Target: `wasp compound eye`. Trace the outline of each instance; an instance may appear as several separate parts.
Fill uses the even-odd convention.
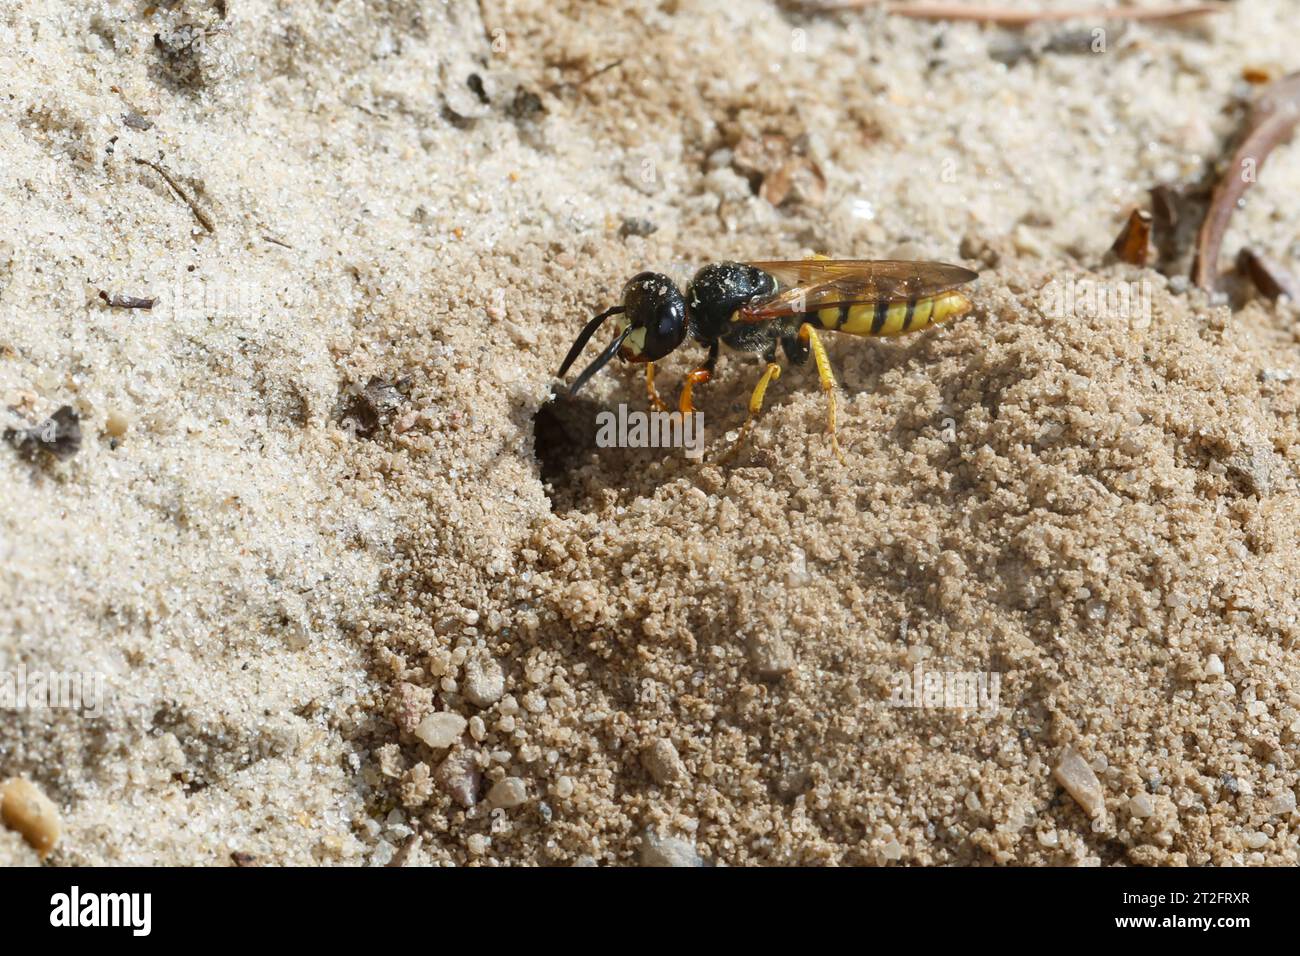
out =
[[[644,272],[632,278],[625,287],[623,298],[624,314],[619,325],[630,330],[619,353],[625,360],[636,362],[658,361],[676,349],[684,340],[687,329],[687,310],[684,298],[670,278],[660,274]]]

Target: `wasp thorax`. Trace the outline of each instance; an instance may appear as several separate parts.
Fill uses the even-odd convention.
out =
[[[630,327],[632,331],[624,341],[619,354],[625,360],[637,362],[657,361],[673,351],[685,338],[687,326],[687,313],[685,299],[670,278],[661,274],[646,272],[634,276],[624,288],[623,299],[624,312],[618,319],[619,333]]]
[[[690,332],[698,341],[709,342],[720,337],[725,333],[735,311],[758,297],[769,295],[776,291],[777,283],[771,275],[755,267],[735,262],[710,264],[699,271],[688,287],[690,303]]]

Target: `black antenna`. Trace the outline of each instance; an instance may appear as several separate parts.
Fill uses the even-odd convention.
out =
[[[573,344],[556,376],[562,378],[580,354],[592,336],[606,319],[613,315],[622,313],[626,310],[621,306],[615,306],[595,317],[586,324]]]
[[[574,396],[590,378],[614,358],[625,341],[636,328],[630,325],[583,371],[570,388],[568,393],[570,397]]]

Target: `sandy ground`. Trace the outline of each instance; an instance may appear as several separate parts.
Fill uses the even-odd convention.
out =
[[[0,1],[0,428],[33,428],[65,404],[80,416],[81,447],[64,460],[0,444],[0,675],[76,674],[104,681],[98,710],[11,708],[0,723],[0,777],[27,776],[59,807],[64,831],[49,863],[610,864],[1295,864],[1297,859],[1299,355],[1294,308],[1251,297],[1234,310],[1157,271],[1100,265],[1127,212],[1157,183],[1195,183],[1220,160],[1254,90],[1242,74],[1294,70],[1294,3],[1244,1],[1195,26],[1109,26],[1097,53],[1090,22],[1013,31],[892,19],[877,12],[810,15],[766,2],[561,3]],[[572,337],[641,268],[684,277],[720,258],[796,258],[809,253],[960,261],[981,270],[974,313],[947,327],[889,342],[834,339],[845,466],[826,450],[823,400],[811,367],[787,371],[744,452],[720,465],[757,373],[753,358],[729,354],[700,394],[709,440],[703,464],[674,451],[591,448],[596,411],[646,400],[632,368],[605,373],[577,404],[538,417]],[[1245,241],[1295,263],[1300,149],[1271,156],[1227,237],[1225,260]],[[890,704],[917,669],[996,677],[1000,695],[989,712]],[[1044,288],[1137,285],[1143,307],[1061,315]],[[789,196],[762,185],[762,139],[804,157]],[[18,833],[0,828],[0,863],[38,862]],[[688,347],[663,367],[667,391],[700,355]],[[156,298],[153,309],[112,308],[99,294]],[[1073,765],[1073,797],[1052,773]]]

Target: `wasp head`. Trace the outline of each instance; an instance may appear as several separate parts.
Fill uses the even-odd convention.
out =
[[[678,347],[685,338],[687,327],[687,312],[685,299],[670,278],[660,274],[644,272],[632,278],[624,287],[623,302],[624,311],[619,320],[620,332],[625,328],[631,330],[619,351],[620,357],[628,361],[639,362],[659,361]]]
[[[609,317],[617,315],[617,337],[576,379],[568,392],[572,396],[596,373],[617,355],[626,361],[645,363],[662,359],[680,345],[686,336],[688,315],[685,300],[672,280],[662,274],[643,272],[633,277],[624,288],[622,305],[610,309],[591,320],[579,335],[557,374],[562,377],[581,352],[598,327]]]

